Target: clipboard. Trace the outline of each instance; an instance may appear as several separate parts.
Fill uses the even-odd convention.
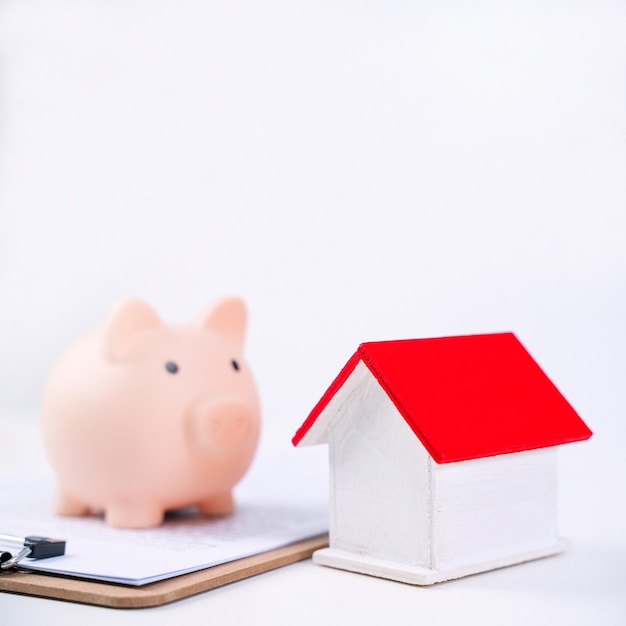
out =
[[[0,575],[0,591],[119,609],[155,607],[197,594],[208,590],[309,558],[314,551],[328,546],[328,535],[324,534],[277,549],[164,580],[140,586],[134,586],[67,577],[29,571],[6,572]]]

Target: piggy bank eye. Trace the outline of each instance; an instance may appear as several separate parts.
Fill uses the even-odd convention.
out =
[[[174,374],[178,372],[178,368],[179,369],[177,364],[171,361],[168,361],[165,365],[166,370],[170,373]]]
[[[239,371],[240,367],[237,361],[233,359],[232,361],[231,359],[231,364],[235,371]]]

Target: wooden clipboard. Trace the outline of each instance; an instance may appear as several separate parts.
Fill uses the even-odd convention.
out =
[[[22,594],[112,608],[144,608],[157,606],[168,603],[292,563],[309,558],[315,550],[328,546],[328,535],[322,535],[281,548],[191,573],[140,586],[107,583],[90,580],[66,577],[35,572],[11,572],[0,575],[0,591]]]

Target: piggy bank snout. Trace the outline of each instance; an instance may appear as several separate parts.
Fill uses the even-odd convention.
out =
[[[220,398],[216,399],[200,400],[190,407],[191,433],[194,444],[204,452],[216,454],[225,454],[235,451],[253,439],[256,440],[255,434],[255,411],[244,402],[236,398]]]

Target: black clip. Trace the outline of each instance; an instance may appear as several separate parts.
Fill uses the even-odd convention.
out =
[[[27,557],[34,559],[40,559],[64,555],[66,546],[65,540],[56,539],[38,536],[29,536],[22,538],[9,535],[4,535],[0,534],[0,543],[20,546],[18,553],[14,556],[9,552],[0,552],[0,570],[7,570],[16,567],[20,561]]]

